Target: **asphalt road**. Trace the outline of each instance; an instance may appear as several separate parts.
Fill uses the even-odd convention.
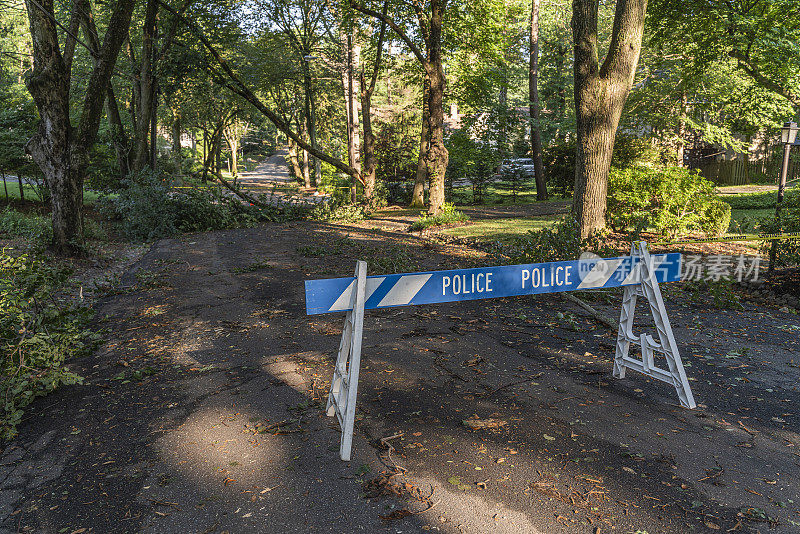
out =
[[[748,305],[744,312],[714,309],[705,301],[693,303],[678,289],[666,288],[669,311],[700,408],[691,411],[678,407],[673,388],[632,372],[622,381],[610,377],[615,334],[553,295],[374,311],[367,315],[353,459],[348,464],[338,459],[339,426],[323,412],[343,316],[304,316],[303,280],[350,274],[355,258],[366,258],[376,267],[412,261],[418,270],[470,265],[470,259],[452,246],[426,244],[411,237],[315,223],[297,223],[200,234],[159,241],[96,308],[106,343],[95,356],[74,363],[86,384],[64,388],[32,405],[17,440],[4,445],[0,458],[0,532],[93,533],[351,532],[536,533],[659,532],[797,532],[800,519],[798,376],[800,319],[791,313]],[[591,303],[610,316],[619,309],[618,294]]]

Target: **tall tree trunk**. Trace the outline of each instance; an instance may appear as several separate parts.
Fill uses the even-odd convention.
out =
[[[231,154],[231,172],[234,177],[238,176],[238,158],[237,156],[239,148],[239,141],[234,137],[228,137],[227,139],[229,146]]]
[[[24,184],[24,180],[22,176],[18,172],[17,177],[21,203],[23,204],[25,203]]]
[[[363,164],[362,177],[364,181],[364,195],[367,202],[373,202],[376,184],[376,175],[377,161],[375,155],[375,136],[372,128],[371,117],[371,101],[376,85],[378,75],[380,71],[382,55],[386,29],[386,23],[382,21],[376,48],[376,55],[369,86],[366,83],[363,69],[360,76],[360,89],[363,130]],[[388,7],[388,2],[384,2],[384,13]]]
[[[292,171],[296,179],[303,179],[303,172],[300,165],[298,157],[298,148],[296,144],[290,137],[288,140],[288,150],[289,162],[291,166]]]
[[[686,135],[687,100],[686,92],[682,92],[681,97],[679,116],[679,120],[677,129],[676,156],[678,166],[683,167],[685,166],[684,161],[684,155],[686,143],[685,139]]]
[[[574,74],[577,133],[575,189],[572,210],[578,222],[581,238],[605,227],[605,218],[608,176],[616,132],[624,105],[632,85],[640,51],[647,0],[618,0],[609,50],[602,67],[599,63],[597,30],[598,18],[598,0],[573,0],[573,36],[575,52]]]
[[[308,60],[303,57],[304,67],[303,76],[305,92],[305,116],[307,123],[307,131],[311,147],[317,148],[316,135],[316,115],[315,102],[311,80],[310,67]],[[312,156],[304,149],[304,169],[307,169],[312,164],[315,172],[313,180],[310,174],[306,173],[306,187],[311,187],[312,183],[316,184],[320,177],[317,177],[319,164],[317,158],[313,158],[313,162],[309,160]],[[310,51],[305,51],[306,56],[310,54]]]
[[[430,143],[426,156],[426,164],[430,185],[430,193],[428,213],[434,215],[440,212],[445,201],[445,175],[449,159],[449,155],[444,143],[444,121],[443,98],[446,81],[443,68],[441,51],[442,29],[446,0],[431,0],[431,15],[427,41],[428,61],[424,68],[430,81],[430,95],[429,99],[430,109],[429,125],[430,129]]]
[[[26,145],[26,150],[42,171],[51,195],[53,236],[52,248],[59,254],[80,253],[83,245],[83,228],[82,211],[84,175],[89,161],[88,152],[95,142],[110,78],[124,37],[129,27],[135,0],[118,0],[113,9],[104,38],[93,68],[85,86],[78,125],[74,128],[70,121],[70,94],[69,75],[59,47],[53,0],[26,0],[33,52],[34,68],[25,82],[39,112],[38,130]]]
[[[217,176],[221,176],[221,160],[222,138],[222,128],[224,127],[220,124],[217,128],[213,140],[214,146],[213,150],[213,154],[212,163],[214,170],[214,174]]]
[[[352,27],[343,37],[343,49],[346,68],[343,71],[343,82],[345,97],[347,121],[348,147],[348,164],[361,172],[361,165],[359,149],[360,144],[358,102],[354,85],[354,72],[359,68],[360,58],[360,46],[354,42],[354,31]],[[357,191],[358,181],[355,177],[351,177],[351,202],[355,203],[357,199]]]
[[[156,170],[158,153],[157,138],[157,122],[158,90],[157,81],[154,76],[152,83],[151,115],[150,130],[150,161],[149,165],[152,170]]]
[[[203,163],[202,175],[201,177],[202,183],[206,183],[207,179],[208,168],[207,164],[208,160],[208,151],[209,147],[208,138],[208,130],[203,127],[203,141],[202,145],[203,149],[202,151]]]
[[[534,166],[537,195],[537,200],[544,201],[548,199],[548,195],[544,175],[542,157],[542,148],[540,124],[540,106],[538,89],[539,37],[539,10],[540,0],[532,0],[530,27],[529,87],[530,138],[531,142],[531,152]]]
[[[142,38],[143,38],[140,69],[138,75],[138,82],[133,84],[139,87],[136,92],[138,97],[134,139],[132,166],[134,171],[139,171],[152,162],[148,148],[148,140],[150,136],[151,124],[153,113],[153,104],[155,96],[154,72],[155,50],[155,42],[157,26],[158,0],[147,0],[146,4]]]
[[[440,212],[445,201],[444,184],[449,155],[444,143],[444,128],[443,95],[445,81],[441,61],[437,60],[431,63],[429,70],[431,81],[430,96],[429,100],[430,106],[429,129],[430,141],[426,155],[426,165],[428,176],[430,181],[428,213],[434,215]]]
[[[105,109],[111,132],[111,140],[114,147],[117,164],[120,172],[120,178],[125,178],[129,173],[129,142],[121,118],[114,90],[113,83],[109,81],[106,94]],[[85,0],[76,0],[75,8],[83,28],[84,35],[93,53],[93,65],[97,65],[96,58],[101,46],[90,3]]]
[[[119,111],[118,105],[111,81],[109,85],[106,98],[106,115],[108,119],[111,131],[111,140],[114,147],[117,165],[120,173],[120,177],[125,178],[130,173],[129,160],[129,141],[124,128]]]
[[[429,122],[430,118],[430,82],[426,75],[423,82],[422,109],[422,121],[419,152],[411,203],[412,208],[424,208],[424,190],[427,179],[427,173],[426,162],[428,149],[430,141],[430,127]]]
[[[172,153],[174,163],[176,167],[176,173],[181,176],[182,173],[182,157],[181,134],[182,133],[180,116],[177,113],[177,111],[173,110],[173,119],[171,127]]]
[[[311,187],[311,183],[309,154],[307,150],[303,149],[301,152],[302,174],[304,187],[309,188]],[[301,138],[305,139],[307,136],[307,122],[304,120],[301,121],[300,132]],[[311,141],[312,146],[315,144]]]

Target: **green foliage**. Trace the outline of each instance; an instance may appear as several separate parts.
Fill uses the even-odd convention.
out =
[[[548,189],[557,195],[564,196],[571,194],[574,188],[575,174],[575,157],[576,145],[573,141],[554,144],[543,148],[542,155],[545,179]]]
[[[391,182],[406,181],[413,181],[416,172],[417,158],[419,146],[419,131],[418,127],[419,119],[410,114],[406,116],[395,117],[393,122],[380,123],[377,131],[375,146],[375,155],[377,162],[377,179]]]
[[[252,226],[262,219],[276,220],[278,212],[277,208],[268,214],[256,207],[250,206],[245,206],[236,198],[220,194],[213,189],[198,189],[190,188],[180,190],[172,194],[169,199],[175,213],[175,225],[179,230],[184,232],[205,231]]]
[[[731,195],[719,196],[720,200],[730,205],[732,209],[758,209],[775,208],[777,200],[777,193],[774,191],[759,191],[761,192],[745,193]]]
[[[495,255],[513,264],[534,263],[540,263],[576,259],[585,251],[591,251],[602,256],[614,255],[614,250],[605,245],[601,235],[597,234],[586,239],[581,239],[577,222],[572,217],[566,217],[553,225],[530,231],[525,235],[512,240],[508,243],[495,242],[490,251]]]
[[[13,438],[23,415],[23,409],[37,397],[48,394],[61,385],[80,383],[82,379],[67,368],[64,363],[69,357],[89,353],[95,346],[99,337],[88,329],[91,314],[90,309],[63,305],[53,297],[68,279],[69,272],[50,267],[41,261],[24,256],[13,257],[3,251],[0,257],[0,356],[0,398],[3,404],[0,413],[0,440]]]
[[[685,290],[689,292],[690,298],[696,304],[704,305],[709,303],[718,309],[731,309],[740,310],[744,309],[737,294],[733,290],[731,280],[722,278],[718,280],[709,280],[687,281],[684,287]]]
[[[419,219],[410,225],[409,231],[421,231],[433,226],[440,226],[460,222],[465,222],[469,220],[469,217],[461,211],[455,209],[454,205],[445,202],[440,213],[435,215],[421,214]]]
[[[639,165],[653,167],[659,166],[663,164],[667,161],[667,157],[662,148],[657,145],[652,138],[644,137],[640,137],[618,133],[615,138],[611,164],[613,168],[624,169]]]
[[[123,183],[125,187],[116,198],[104,198],[99,206],[101,211],[109,217],[121,219],[121,231],[125,238],[134,241],[146,241],[174,235],[177,231],[177,215],[175,207],[170,201],[171,188],[169,182],[148,168],[139,173],[130,175]]]
[[[43,245],[52,241],[52,225],[49,218],[37,215],[31,215],[25,214],[6,206],[4,210],[0,211],[0,233],[4,234],[11,237],[21,237]]]
[[[651,227],[660,233],[672,236],[690,230],[698,230],[710,235],[719,235],[727,231],[730,221],[730,206],[718,200],[713,184],[696,173],[680,167],[669,167],[662,169],[654,169],[643,167],[634,167],[624,170],[612,169],[609,181],[607,213],[607,222],[615,230],[633,229],[637,232]]]
[[[493,171],[500,162],[498,152],[485,142],[482,136],[479,141],[467,128],[453,132],[446,142],[449,154],[449,162],[446,177],[451,183],[470,183],[472,187],[472,201],[479,204],[483,202],[487,186],[493,179]]]
[[[309,211],[308,216],[311,220],[322,221],[332,221],[357,222],[366,219],[370,214],[369,209],[363,205],[353,204],[349,203],[349,189],[346,197],[342,196],[335,196],[332,200],[325,202],[321,202]]]
[[[276,208],[263,208],[245,205],[236,198],[222,194],[212,188],[188,188],[173,190],[168,178],[146,169],[124,181],[125,187],[116,198],[105,198],[100,206],[101,212],[112,218],[119,220],[122,233],[127,239],[134,241],[145,241],[171,236],[179,232],[206,231],[251,226],[261,220],[272,221],[284,220],[291,217],[287,210]]]
[[[558,143],[543,148],[543,163],[546,182],[549,190],[560,196],[567,196],[571,194],[574,188],[576,145],[574,141]],[[666,157],[662,150],[656,146],[651,138],[640,138],[628,135],[617,134],[612,155],[611,165],[612,169],[625,169],[635,166],[659,166],[665,161]]]
[[[800,232],[800,188],[795,188],[786,192],[781,209],[780,221],[773,216],[760,219],[760,231],[766,234]],[[776,251],[776,266],[800,265],[800,240],[777,240]],[[772,247],[772,242],[768,241],[761,244],[761,252],[766,255]]]

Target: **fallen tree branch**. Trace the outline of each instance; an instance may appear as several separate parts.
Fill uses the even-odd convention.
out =
[[[162,0],[158,0],[159,5],[183,22],[202,43],[233,84],[225,84],[226,87],[246,100],[265,116],[281,131],[301,147],[322,161],[328,163],[348,175],[353,177],[363,185],[364,179],[361,173],[356,169],[303,140],[280,116],[268,108],[236,74],[227,62],[214,47],[203,31],[194,22],[177,11]]]
[[[618,325],[616,321],[607,317],[596,310],[586,302],[568,293],[561,293],[561,296],[565,299],[577,305],[589,313],[594,318],[608,327],[613,330],[618,330]]]

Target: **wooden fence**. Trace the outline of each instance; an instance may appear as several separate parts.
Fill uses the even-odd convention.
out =
[[[690,168],[699,170],[703,176],[709,179],[718,185],[745,185],[753,183],[777,183],[782,162],[782,147],[777,147],[781,150],[776,150],[767,158],[761,160],[751,161],[744,159],[713,161],[715,160],[701,159],[690,162]],[[790,162],[787,180],[800,179],[800,159],[794,154]]]

